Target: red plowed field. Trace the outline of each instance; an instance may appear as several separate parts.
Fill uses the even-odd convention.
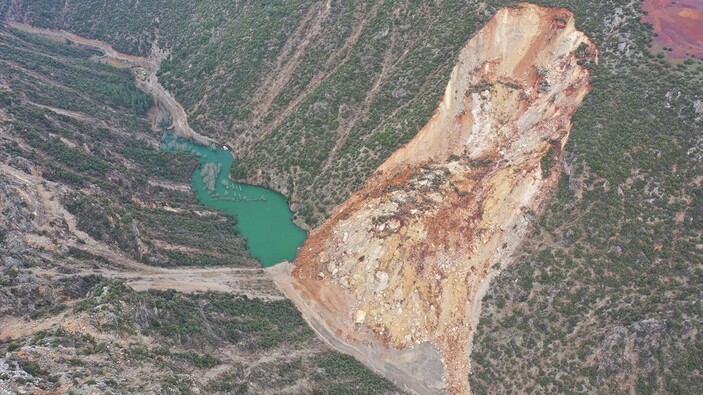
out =
[[[649,13],[641,21],[652,23],[655,31],[658,35],[654,41],[658,46],[673,48],[672,52],[667,51],[668,57],[674,59],[680,59],[695,56],[699,57],[703,56],[703,0],[646,0],[641,7]]]

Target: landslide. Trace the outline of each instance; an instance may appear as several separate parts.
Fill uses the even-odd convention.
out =
[[[338,208],[324,224],[312,232],[292,267],[291,286],[281,286],[307,316],[354,350],[354,354],[392,379],[420,392],[447,391],[451,393],[469,393],[470,346],[480,310],[480,302],[491,278],[510,262],[513,251],[527,235],[531,223],[560,176],[557,164],[571,129],[571,118],[590,88],[588,71],[578,63],[597,58],[597,48],[582,32],[576,30],[572,13],[565,9],[548,8],[522,3],[499,11],[462,49],[438,109],[427,125],[408,144],[394,153],[363,186]],[[438,371],[419,368],[420,364],[442,360],[445,371],[440,379]],[[398,370],[406,377],[398,379]]]

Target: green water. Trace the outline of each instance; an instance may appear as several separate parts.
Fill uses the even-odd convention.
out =
[[[220,210],[233,216],[237,221],[237,228],[247,241],[247,246],[251,254],[259,259],[263,267],[268,267],[286,260],[293,260],[299,247],[307,237],[306,233],[292,222],[292,212],[285,197],[281,194],[265,188],[231,181],[228,176],[233,160],[231,153],[223,148],[209,148],[166,133],[161,142],[160,150],[174,152],[187,152],[196,155],[200,163],[193,174],[191,185],[196,197],[207,207]]]

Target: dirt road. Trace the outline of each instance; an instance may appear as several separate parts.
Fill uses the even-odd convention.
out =
[[[77,45],[103,52],[103,56],[97,60],[120,67],[127,67],[137,70],[143,70],[143,74],[136,73],[135,81],[138,87],[153,97],[158,104],[170,115],[175,135],[190,139],[200,144],[209,145],[217,144],[210,138],[196,133],[189,125],[186,112],[176,100],[159,82],[157,76],[161,61],[167,55],[155,45],[149,58],[144,58],[121,53],[113,49],[109,44],[96,40],[85,38],[66,31],[37,28],[29,25],[15,22],[8,22],[9,26],[21,31],[38,35],[58,41],[70,41]]]
[[[412,353],[404,353],[401,357],[409,361],[402,370],[386,361],[401,358],[394,350],[385,350],[373,344],[356,345],[339,340],[317,316],[298,294],[291,282],[290,266],[287,262],[269,269],[224,267],[214,268],[162,268],[145,265],[119,253],[100,241],[94,239],[78,228],[76,219],[62,206],[55,187],[38,176],[26,173],[1,163],[0,172],[14,177],[21,183],[24,190],[35,190],[37,198],[29,203],[38,214],[33,223],[40,230],[45,229],[53,235],[53,224],[66,224],[68,233],[60,245],[46,238],[28,238],[28,242],[44,243],[40,246],[49,251],[68,246],[104,258],[114,266],[108,267],[90,267],[82,265],[69,274],[39,268],[33,269],[37,278],[51,277],[55,278],[94,274],[113,279],[120,279],[135,290],[170,289],[185,293],[209,291],[226,292],[270,300],[281,300],[287,296],[293,301],[311,327],[326,344],[335,349],[355,357],[370,368],[388,378],[403,390],[418,394],[436,394],[443,372],[443,366],[432,346],[427,343],[414,348]],[[74,44],[101,51],[104,55],[96,60],[122,67],[129,67],[137,71],[136,84],[147,93],[153,96],[157,103],[171,115],[176,134],[203,144],[214,144],[212,140],[193,131],[188,124],[186,111],[158,81],[156,74],[164,54],[157,49],[147,58],[136,57],[117,52],[108,44],[95,40],[87,39],[68,32],[35,28],[24,24],[9,22],[13,28],[60,41],[71,40]],[[1,336],[17,337],[64,322],[64,314],[52,318],[28,324],[19,320],[9,319],[2,322]]]
[[[62,229],[56,229],[56,224],[65,224],[67,228],[65,236],[60,242],[63,246],[78,249],[103,258],[112,263],[112,267],[83,267],[70,275],[86,275],[95,274],[114,279],[121,279],[136,290],[159,289],[163,290],[172,289],[186,293],[208,291],[230,292],[270,300],[279,300],[284,298],[261,268],[218,267],[214,268],[164,268],[149,266],[134,260],[115,251],[78,228],[76,218],[59,203],[60,199],[52,183],[48,183],[38,176],[26,173],[0,162],[0,174],[5,174],[15,179],[26,193],[27,202],[36,214],[33,223],[37,231],[49,234],[62,234]],[[30,232],[25,235],[27,242],[49,251],[57,250],[62,247],[50,238],[36,236],[35,232]],[[38,273],[44,270],[36,268],[36,274],[48,274],[55,277],[66,276],[58,273]]]

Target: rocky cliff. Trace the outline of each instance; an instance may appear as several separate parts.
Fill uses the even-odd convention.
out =
[[[492,276],[511,261],[511,253],[528,234],[530,225],[559,176],[559,159],[570,132],[571,118],[590,88],[588,71],[579,65],[581,59],[598,57],[594,44],[574,26],[574,16],[566,9],[553,9],[523,3],[499,11],[462,49],[441,102],[433,117],[414,139],[391,156],[366,183],[335,211],[331,218],[313,232],[293,264],[291,280],[298,304],[305,304],[307,317],[320,323],[343,342],[360,351],[355,354],[383,361],[386,365],[404,372],[407,381],[423,381],[427,387],[408,385],[419,392],[445,390],[451,393],[468,393],[469,358],[472,335],[477,324],[480,301]],[[423,375],[416,349],[429,350],[421,359],[443,361],[442,378]]]

